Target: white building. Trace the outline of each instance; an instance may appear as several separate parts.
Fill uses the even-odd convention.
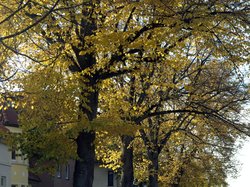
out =
[[[3,144],[1,144],[0,149],[0,161],[1,163],[1,159],[4,164],[5,162],[5,166],[6,167],[2,166],[2,170],[0,167],[0,177],[1,175],[1,170],[8,175],[8,178],[4,176],[0,180],[0,187],[27,187],[29,186],[28,181],[28,161],[23,158],[20,153],[21,152],[11,151],[8,149],[10,148]],[[0,114],[0,122],[2,129],[3,129],[12,133],[20,133],[22,132],[18,125],[17,116],[17,114],[15,110],[11,108],[10,108],[6,110],[2,110]],[[4,151],[4,157],[3,155],[2,157],[3,153]]]
[[[73,185],[74,160],[70,160],[66,165],[58,167],[58,169],[55,175],[53,176],[50,175],[45,173],[41,175],[38,176],[40,180],[31,184],[32,187],[72,187]],[[118,183],[117,176],[114,172],[105,168],[100,168],[98,164],[96,164],[94,170],[94,176],[93,187],[119,187]]]
[[[117,187],[119,186],[117,178],[117,175],[112,171],[105,168],[100,168],[98,164],[96,164],[94,170],[94,176],[93,187]]]
[[[11,187],[28,187],[28,161],[26,158],[25,160],[23,156],[19,156],[21,155],[20,151],[12,151],[11,154],[10,159],[11,157]],[[13,133],[21,133],[21,131],[19,128],[15,127],[6,127]]]
[[[8,148],[4,143],[2,139],[0,137],[0,187],[10,187],[11,185],[11,154]],[[7,131],[7,129],[2,125],[0,125],[0,131]]]

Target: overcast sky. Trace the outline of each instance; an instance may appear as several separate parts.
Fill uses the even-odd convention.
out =
[[[236,154],[236,159],[242,164],[240,169],[239,172],[238,178],[234,179],[230,178],[227,180],[229,185],[229,187],[250,187],[250,138],[248,138],[243,147],[239,151],[237,155]],[[246,105],[245,106],[245,110],[246,111],[242,112],[242,122],[250,124],[250,103]],[[247,66],[243,66],[240,68],[243,73],[246,73],[247,77],[245,77],[245,83],[250,83],[250,76],[249,72],[250,68],[249,65]]]
[[[247,142],[246,141],[243,147],[238,153],[236,156],[236,157],[240,162],[242,164],[239,173],[239,177],[236,179],[229,178],[228,181],[229,187],[249,187],[250,185],[250,137]]]

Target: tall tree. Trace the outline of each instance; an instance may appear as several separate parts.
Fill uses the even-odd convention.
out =
[[[70,124],[68,125],[59,125],[61,130],[74,128],[80,126],[74,134],[66,133],[67,137],[71,134],[77,148],[78,159],[76,161],[74,180],[74,187],[87,187],[92,186],[94,161],[95,157],[94,146],[96,127],[94,122],[98,115],[98,110],[100,91],[109,85],[103,84],[103,80],[138,71],[149,71],[141,64],[158,64],[158,66],[172,66],[178,69],[183,68],[182,63],[175,63],[183,59],[179,52],[185,45],[187,40],[191,40],[204,49],[213,49],[214,56],[226,59],[228,66],[236,67],[246,61],[249,49],[246,31],[249,23],[248,16],[249,9],[246,2],[242,1],[237,2],[228,0],[224,2],[219,1],[186,1],[182,0],[160,1],[117,1],[73,0],[69,1],[59,0],[51,2],[36,0],[24,2],[20,0],[20,6],[25,8],[17,8],[18,13],[14,17],[10,12],[10,19],[6,19],[8,31],[19,30],[16,34],[2,34],[1,43],[4,48],[22,57],[22,65],[26,71],[20,75],[22,83],[18,79],[19,89],[23,90],[23,105],[29,106],[25,111],[34,117],[39,116],[39,122],[44,116],[45,127],[49,124]],[[48,119],[49,107],[42,116],[32,112],[38,105],[38,98],[49,103],[51,98],[55,98],[56,104],[62,107],[57,108],[51,107],[55,110]],[[30,88],[38,89],[44,96],[40,95]],[[71,89],[67,90],[66,83],[73,84]],[[61,112],[64,107],[68,108],[72,106],[68,111]],[[62,99],[64,94],[67,94],[65,103]],[[23,122],[23,126],[27,125],[27,134],[30,126]],[[61,97],[51,96],[54,94],[58,95],[62,93]],[[19,45],[15,45],[14,40],[17,40]],[[39,77],[32,79],[36,73]],[[48,82],[53,75],[52,82]],[[68,102],[70,97],[73,103]],[[162,74],[168,74],[165,70]],[[37,113],[42,112],[36,109]],[[59,110],[58,115],[54,114]],[[57,81],[61,84],[56,85]],[[59,100],[63,102],[58,104]]]
[[[109,80],[109,87],[103,91],[108,95],[102,101],[104,113],[117,113],[126,121],[131,121],[138,126],[139,125],[141,135],[147,148],[149,160],[151,161],[150,168],[153,172],[150,172],[151,186],[155,186],[158,182],[159,158],[161,151],[172,135],[179,131],[186,131],[189,123],[198,116],[203,116],[204,120],[208,118],[208,123],[200,126],[212,126],[214,120],[222,125],[222,130],[226,127],[234,129],[240,133],[247,134],[249,128],[247,124],[242,124],[238,123],[240,112],[243,104],[249,101],[249,96],[247,87],[244,83],[242,75],[239,76],[237,71],[234,66],[230,67],[226,61],[216,58],[211,50],[202,50],[198,47],[190,44],[187,50],[181,51],[186,48],[180,48],[179,55],[173,66],[158,66],[158,64],[141,64],[141,68],[150,70],[137,72]],[[110,100],[106,99],[112,94],[117,104]],[[131,149],[131,145],[132,140],[130,139],[129,144],[124,146]],[[167,122],[171,125],[167,127],[163,124]],[[232,130],[228,134],[232,133],[232,136],[236,136]],[[130,157],[132,158],[132,152],[128,150]],[[221,132],[219,126],[216,131]],[[194,127],[196,132],[199,127]],[[162,72],[168,72],[167,75]],[[132,165],[132,159],[129,164]]]

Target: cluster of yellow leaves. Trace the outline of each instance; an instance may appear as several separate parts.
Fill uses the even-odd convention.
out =
[[[120,170],[122,164],[121,161],[121,150],[120,152],[121,147],[121,143],[119,137],[113,135],[107,132],[97,132],[96,145],[96,150],[97,160],[100,161],[100,166],[103,167],[111,169],[116,172]]]
[[[198,6],[196,1],[173,0],[167,1],[154,0],[135,1],[115,0],[93,1],[89,4],[80,0],[60,1],[54,10],[44,19],[22,34],[1,41],[0,49],[2,53],[0,60],[5,72],[4,77],[11,75],[13,64],[7,68],[5,61],[11,62],[18,61],[16,54],[21,55],[21,63],[17,67],[22,70],[11,84],[18,85],[20,101],[17,105],[22,109],[20,119],[24,134],[24,149],[32,154],[39,153],[38,157],[44,160],[61,160],[57,156],[59,150],[64,160],[75,154],[75,144],[72,140],[83,130],[97,131],[97,157],[111,168],[117,170],[121,167],[120,158],[120,143],[117,137],[110,136],[125,134],[133,135],[141,128],[148,134],[153,134],[152,139],[163,138],[166,133],[176,127],[178,115],[168,115],[166,121],[160,124],[158,138],[156,125],[150,126],[145,120],[140,128],[132,121],[149,112],[157,112],[156,108],[167,110],[198,108],[204,110],[208,108],[219,110],[224,107],[224,103],[237,101],[242,95],[237,95],[237,84],[233,81],[232,77],[236,76],[233,69],[249,60],[249,41],[244,30],[248,28],[243,15],[236,17],[237,13],[229,14],[220,14],[221,11],[229,11],[227,5],[215,0],[211,6],[209,1],[201,1]],[[34,24],[49,11],[56,1],[40,0],[33,1],[19,1],[20,5],[14,1],[2,1],[0,7],[0,38],[12,35]],[[184,155],[178,155],[178,150],[188,139],[181,133],[174,133],[167,145],[171,152],[170,156],[166,151],[162,153],[164,157],[160,162],[161,168],[160,181],[173,181],[181,166],[178,159]],[[216,129],[218,124],[224,127],[220,129],[220,136],[228,140],[227,134],[237,137],[237,133],[217,121],[205,121],[205,119],[195,119],[193,122],[194,134],[205,139],[216,141],[218,136]],[[146,155],[146,150],[158,146],[151,142],[145,146],[140,137],[132,143],[138,158],[135,158],[136,178],[140,181],[144,181],[149,161]],[[97,118],[90,122],[79,110],[81,104],[90,111],[87,98],[94,88],[99,92],[98,101],[99,105]],[[98,80],[98,75],[117,73],[125,70],[129,72],[104,80]],[[228,117],[233,112],[242,110],[240,105],[234,105],[226,110]],[[93,77],[97,75],[96,85],[88,87],[89,83],[87,77]],[[85,57],[91,55],[97,60],[92,65]],[[90,34],[86,34],[92,23],[97,28]],[[192,150],[193,143],[186,146]],[[92,13],[92,17],[87,16],[88,11]],[[14,15],[12,9],[19,11]],[[53,145],[45,146],[52,141]],[[73,66],[78,70],[70,70]],[[34,150],[29,149],[35,144]],[[8,85],[13,90],[15,86]],[[215,60],[208,60],[211,56]]]

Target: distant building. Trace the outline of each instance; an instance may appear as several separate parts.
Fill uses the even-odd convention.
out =
[[[93,187],[119,187],[119,182],[117,174],[116,174],[111,170],[104,168],[100,168],[98,164],[96,164],[94,172],[94,176]]]
[[[43,174],[37,175],[28,172],[29,165],[27,160],[22,157],[20,153],[14,150],[10,152],[9,148],[7,146],[0,142],[0,151],[1,155],[0,160],[0,187],[73,187],[74,160],[69,161],[66,165],[58,167],[58,170],[54,176],[47,174]],[[118,182],[117,175],[112,171],[108,169],[104,168],[100,168],[98,164],[95,164],[94,175],[93,187],[119,187]],[[0,122],[2,129],[15,133],[20,133],[22,132],[18,124],[18,118],[17,113],[14,109],[10,108],[9,109],[0,111]]]
[[[19,155],[21,155],[20,152],[14,151],[14,149],[11,153],[11,187],[28,187],[28,160],[23,158],[24,157]]]
[[[55,175],[54,176],[47,174],[43,174],[39,175],[39,178],[41,180],[36,182],[30,183],[33,187],[72,187],[73,185],[74,162],[75,161],[70,160],[66,165],[58,167],[58,169]],[[96,164],[95,167],[94,172],[94,176],[93,187],[119,187],[118,183],[117,176],[113,171],[103,168],[100,168],[98,164]]]
[[[28,160],[24,159],[22,155],[21,157],[21,153],[14,150],[10,151],[10,148],[2,146],[2,149],[5,149],[5,157],[2,157],[2,151],[1,154],[1,158],[3,158],[4,162],[10,163],[10,176],[10,180],[6,180],[6,187],[27,187],[29,186],[28,181]],[[21,129],[18,126],[17,114],[15,110],[11,108],[10,108],[6,110],[2,110],[0,114],[0,124],[13,133],[21,133]],[[1,187],[5,185],[5,182],[3,182],[0,186]],[[5,179],[3,176],[3,181],[5,181]],[[6,170],[8,174],[9,170]],[[7,151],[9,153],[6,153],[6,149]],[[7,184],[7,182],[9,183],[11,184]]]
[[[4,144],[3,139],[0,138],[0,187],[10,187],[11,185],[11,159],[11,155],[8,147]],[[8,130],[5,126],[1,125],[0,126],[0,133],[8,131]]]

